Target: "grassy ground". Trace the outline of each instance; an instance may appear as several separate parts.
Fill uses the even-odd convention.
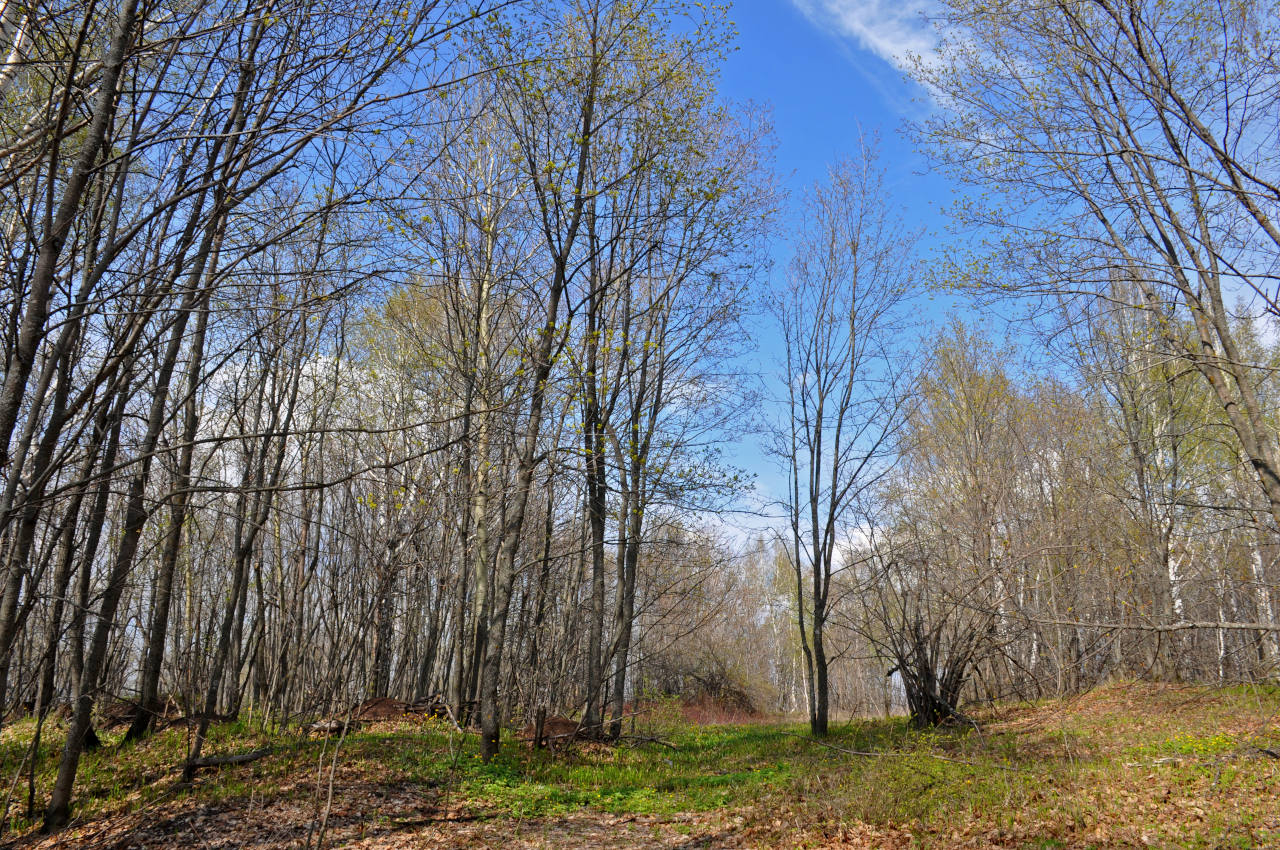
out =
[[[1071,700],[1005,708],[979,716],[978,729],[914,732],[900,720],[859,721],[841,726],[821,744],[808,740],[800,726],[780,724],[691,725],[674,710],[651,712],[637,720],[637,738],[620,747],[584,743],[557,755],[509,745],[492,765],[479,762],[476,739],[428,722],[383,723],[351,734],[342,743],[265,732],[245,723],[218,727],[207,753],[231,753],[272,745],[274,753],[251,764],[202,773],[192,789],[176,789],[173,768],[182,758],[186,733],[171,729],[140,745],[108,748],[85,759],[72,830],[43,840],[20,817],[8,840],[15,845],[50,847],[316,847],[323,821],[325,846],[369,847],[917,847],[1280,847],[1280,761],[1263,751],[1280,752],[1280,691],[1115,684]],[[0,763],[7,791],[30,739],[30,724],[17,724],[0,733]],[[38,764],[36,801],[46,800],[59,742],[53,729]],[[25,814],[26,776],[16,784],[9,815]]]

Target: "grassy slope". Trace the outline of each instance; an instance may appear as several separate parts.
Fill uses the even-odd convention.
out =
[[[427,723],[385,724],[350,735],[339,748],[327,837],[328,844],[384,848],[408,846],[675,846],[696,838],[700,846],[993,847],[1280,847],[1280,762],[1259,750],[1280,751],[1280,689],[1224,689],[1116,684],[1072,700],[1008,708],[982,716],[979,730],[914,733],[900,721],[862,721],[839,727],[823,746],[807,740],[796,725],[691,726],[672,712],[645,714],[637,730],[676,746],[641,741],[617,748],[579,744],[566,756],[509,747],[499,761],[483,766],[476,756],[476,742]],[[317,814],[328,797],[334,744],[288,734],[273,736],[243,724],[218,728],[209,753],[241,752],[272,743],[278,752],[255,763],[202,774],[193,790],[175,790],[170,768],[181,759],[185,732],[172,729],[138,746],[96,753],[85,762],[74,830],[43,846],[300,846],[316,838]],[[0,733],[0,766],[7,791],[32,728],[20,723]],[[41,755],[36,800],[43,800],[55,766],[52,746]],[[19,783],[11,813],[25,807],[25,779]],[[40,843],[21,823],[16,843]]]

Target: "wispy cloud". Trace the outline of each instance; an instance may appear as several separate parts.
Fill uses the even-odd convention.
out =
[[[841,37],[853,39],[861,46],[900,68],[906,68],[908,55],[927,57],[937,45],[937,34],[923,17],[932,7],[930,0],[790,0],[814,25]]]

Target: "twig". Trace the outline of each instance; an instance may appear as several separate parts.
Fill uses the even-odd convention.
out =
[[[465,734],[465,731],[459,722],[452,709],[447,702],[443,702],[443,704],[447,714],[447,718],[456,730],[460,733]]]
[[[28,760],[31,760],[34,770],[35,750],[38,745],[39,737],[39,727],[37,727],[37,734],[33,741],[31,746],[27,747],[22,761],[15,773],[11,784],[5,796],[3,808],[3,815],[0,821],[0,834],[7,831],[10,805],[18,783],[28,764]]]
[[[680,751],[676,745],[653,736],[633,735],[621,735],[618,740],[633,741],[640,743],[655,743],[669,748],[674,751]]]
[[[1085,627],[1111,631],[1142,631],[1162,633],[1169,633],[1187,630],[1256,631],[1269,632],[1280,632],[1280,624],[1259,622],[1207,621],[1190,621],[1182,620],[1167,624],[1094,622],[1070,620],[1031,618],[1033,622],[1046,625]]]
[[[322,850],[327,832],[328,822],[332,809],[336,771],[340,752],[347,736],[352,718],[352,712],[348,711],[346,722],[334,746],[329,771],[325,804],[320,817],[316,846],[317,850]],[[309,830],[307,841],[307,846],[309,849],[311,835]],[[322,750],[321,759],[321,765],[323,765],[324,754]]]

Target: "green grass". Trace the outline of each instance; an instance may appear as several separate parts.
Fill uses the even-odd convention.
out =
[[[672,719],[647,718],[639,731],[671,745],[642,741],[616,746],[581,744],[559,754],[508,743],[492,764],[479,761],[477,740],[434,724],[408,724],[355,731],[342,742],[337,779],[340,795],[353,789],[408,787],[441,808],[453,807],[494,822],[548,819],[580,812],[673,818],[684,813],[735,813],[760,844],[817,844],[839,832],[869,825],[903,839],[901,846],[944,847],[975,836],[989,843],[1041,848],[1137,845],[1200,847],[1264,846],[1280,840],[1280,762],[1259,754],[1258,747],[1280,748],[1280,691],[1254,688],[1222,690],[1116,685],[1075,700],[1011,707],[981,716],[979,728],[914,731],[902,719],[858,721],[836,726],[824,742],[813,742],[799,724],[695,726]],[[246,722],[214,727],[206,754],[240,752],[271,744],[277,751],[252,764],[202,774],[191,790],[175,789],[175,768],[186,754],[186,730],[167,730],[139,744],[119,746],[115,738],[82,762],[75,804],[78,816],[89,821],[154,806],[241,804],[247,800],[317,800],[324,788],[334,744],[295,733],[272,734]],[[22,761],[34,727],[25,720],[0,732],[0,768],[6,790]],[[61,746],[60,732],[49,727],[37,763],[37,808],[47,799]],[[25,830],[25,776],[10,807],[10,828]],[[367,817],[387,819],[374,805]]]
[[[766,789],[789,782],[800,763],[789,750],[795,750],[796,739],[785,737],[783,728],[724,726],[682,730],[668,739],[675,749],[652,743],[614,748],[611,752],[595,752],[592,757],[560,756],[546,751],[512,753],[490,766],[477,765],[462,786],[490,799],[494,805],[528,817],[559,813],[585,805],[615,813],[659,814],[705,810],[745,804]]]

